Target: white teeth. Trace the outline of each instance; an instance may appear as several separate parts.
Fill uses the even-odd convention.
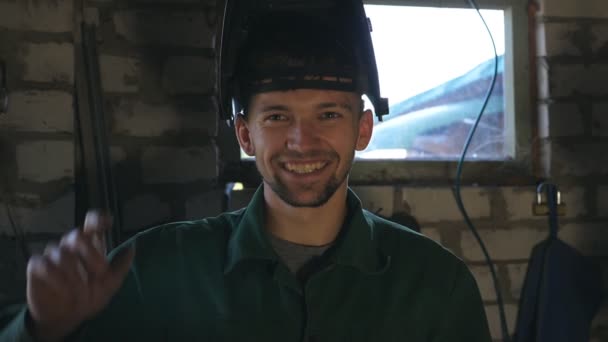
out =
[[[325,164],[324,162],[318,162],[316,163],[302,164],[290,163],[286,163],[285,165],[286,169],[292,172],[298,173],[301,174],[310,173],[322,168]]]

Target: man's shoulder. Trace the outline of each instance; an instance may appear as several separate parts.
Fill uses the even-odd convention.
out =
[[[423,260],[432,261],[437,266],[444,266],[448,268],[459,268],[464,265],[463,261],[449,250],[437,242],[430,238],[405,226],[383,218],[364,210],[364,216],[372,228],[382,251],[397,261],[402,260],[413,260],[420,263]]]
[[[163,251],[168,252],[175,249],[186,250],[190,247],[205,249],[206,246],[220,246],[222,242],[226,242],[230,236],[233,230],[239,223],[244,209],[223,213],[214,217],[209,217],[197,220],[181,221],[164,224],[150,228],[137,233],[125,242],[121,246],[135,245],[139,254],[147,252],[152,252],[157,255]]]

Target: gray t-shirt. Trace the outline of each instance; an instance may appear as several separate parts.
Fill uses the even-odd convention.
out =
[[[333,243],[327,244],[328,245],[316,246],[302,245],[281,239],[269,233],[270,237],[270,241],[273,247],[276,252],[293,274],[298,274],[303,267],[314,259],[320,257],[325,251],[331,247]]]

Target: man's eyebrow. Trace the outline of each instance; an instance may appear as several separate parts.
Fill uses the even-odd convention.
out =
[[[338,107],[349,110],[349,111],[353,111],[353,110],[352,106],[348,103],[341,103],[329,102],[325,102],[317,105],[317,109],[326,109]]]
[[[278,111],[288,111],[288,107],[283,105],[268,105],[262,107],[261,112]]]

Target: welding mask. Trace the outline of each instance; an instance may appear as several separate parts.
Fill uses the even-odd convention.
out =
[[[352,0],[310,1],[278,0],[250,1],[226,0],[219,49],[219,98],[221,118],[230,123],[238,113],[246,114],[248,102],[252,95],[263,92],[306,88],[348,91],[368,95],[378,117],[388,113],[388,100],[380,96],[377,68],[370,33],[370,25],[360,1]]]

